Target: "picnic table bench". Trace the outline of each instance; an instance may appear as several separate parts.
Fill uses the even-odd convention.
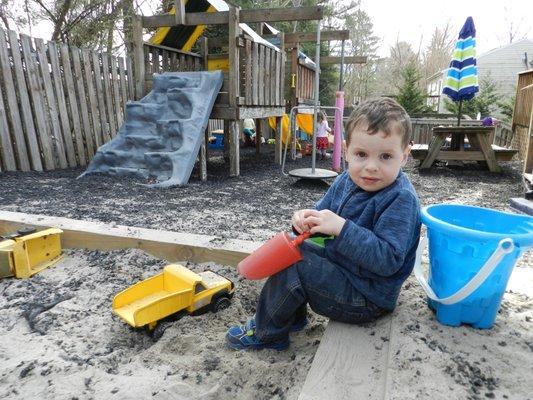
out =
[[[435,160],[443,160],[472,161],[485,162],[491,172],[500,172],[500,167],[497,161],[510,161],[518,150],[508,149],[489,143],[494,131],[494,127],[474,126],[469,126],[465,127],[457,126],[451,127],[436,127],[432,129],[433,137],[429,145],[421,144],[414,144],[411,150],[412,157],[421,161],[420,169],[430,168]],[[451,136],[451,144],[448,149],[443,148],[448,136]],[[468,140],[468,146],[465,146],[465,136]]]

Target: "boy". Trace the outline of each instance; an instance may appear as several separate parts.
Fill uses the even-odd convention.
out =
[[[253,349],[272,348],[280,350],[289,347],[289,332],[302,329],[307,322],[307,302],[316,313],[341,322],[357,324],[370,321],[394,309],[402,284],[412,271],[420,235],[419,204],[415,191],[401,167],[406,163],[410,148],[409,144],[411,129],[410,119],[404,109],[392,99],[380,98],[362,103],[351,116],[346,127],[348,169],[338,177],[315,208],[296,211],[292,218],[293,228],[300,233],[306,231],[336,236],[320,247],[307,240],[300,248],[304,259],[268,278],[260,295],[255,315],[243,326],[234,326],[229,329],[226,337],[229,346],[236,349]]]

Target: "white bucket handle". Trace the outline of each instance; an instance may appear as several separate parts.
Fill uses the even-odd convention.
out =
[[[515,247],[512,239],[508,238],[501,239],[493,253],[473,278],[454,294],[445,298],[438,298],[424,276],[421,264],[422,254],[427,244],[427,237],[422,237],[417,249],[414,270],[415,276],[426,293],[429,298],[437,302],[448,305],[458,303],[467,297],[479,287],[493,271],[505,255],[511,253]]]

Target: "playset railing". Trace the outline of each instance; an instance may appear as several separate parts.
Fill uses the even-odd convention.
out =
[[[87,165],[98,147],[116,135],[123,119],[124,104],[133,97],[133,84],[131,63],[128,58],[117,57],[104,53],[81,49],[61,43],[47,42],[24,35],[18,35],[13,31],[0,30],[0,169],[10,171],[20,170],[25,171],[33,170],[38,171]]]

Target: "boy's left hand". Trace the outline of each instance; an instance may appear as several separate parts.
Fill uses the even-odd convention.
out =
[[[304,217],[304,223],[313,227],[309,230],[312,234],[316,233],[320,233],[337,236],[339,235],[346,221],[345,219],[339,216],[330,210],[326,209],[321,211],[311,210],[306,210]]]

